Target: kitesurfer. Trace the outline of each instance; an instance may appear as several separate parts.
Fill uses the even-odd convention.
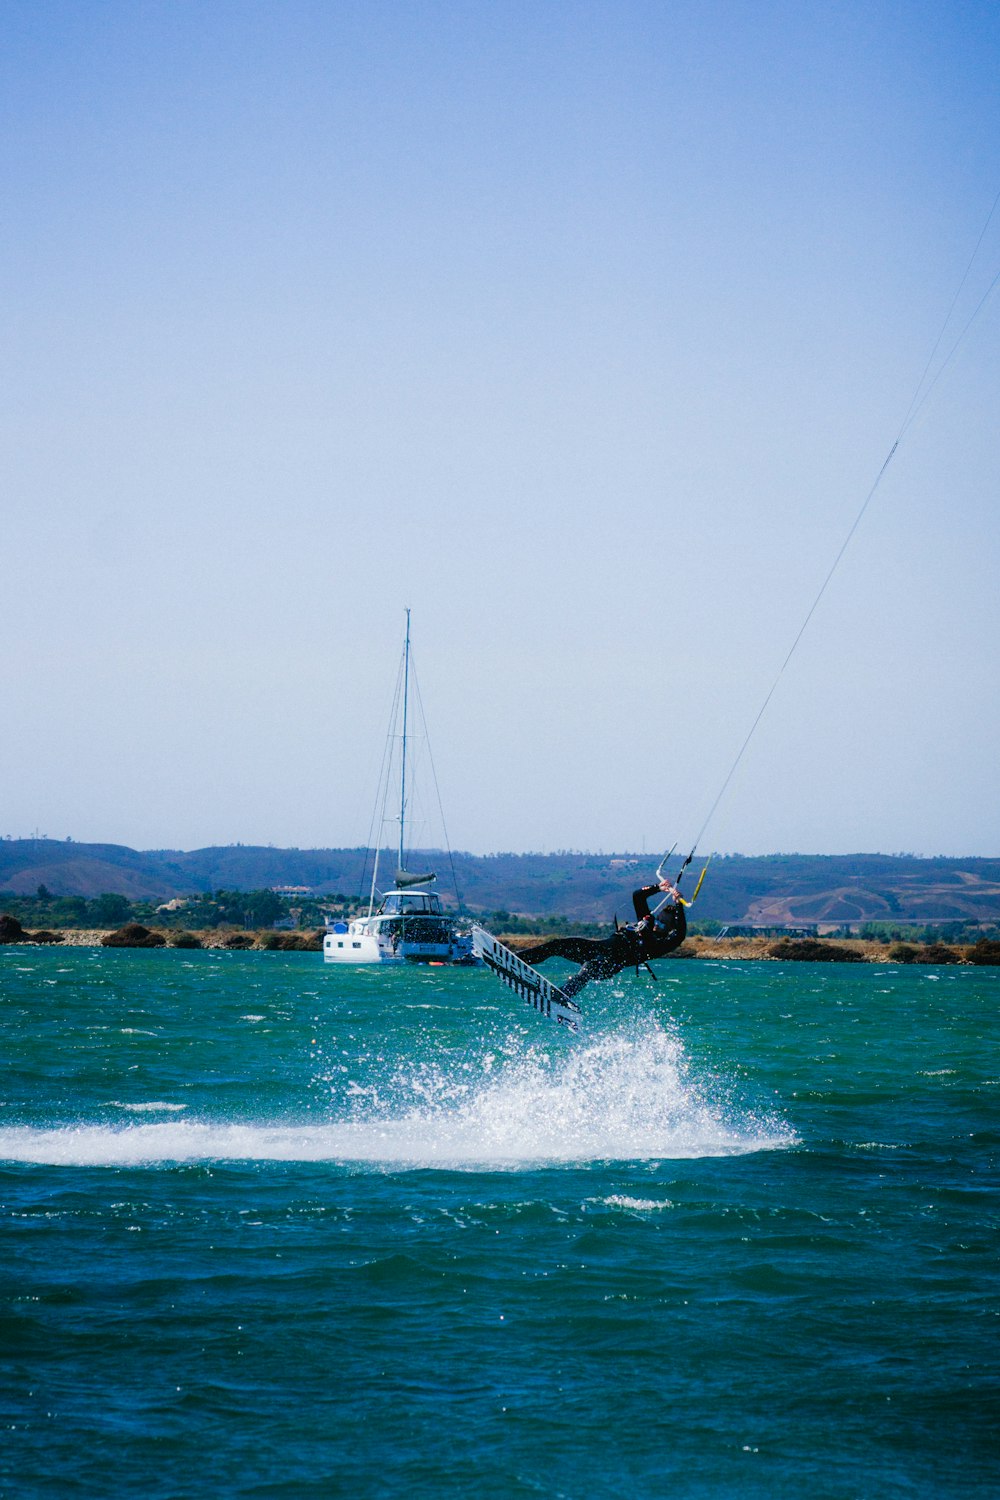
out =
[[[557,938],[518,950],[518,957],[534,967],[552,957],[560,957],[582,965],[561,988],[565,995],[572,996],[592,980],[609,978],[629,967],[637,967],[653,958],[659,958],[679,947],[686,935],[686,921],[684,905],[676,885],[667,880],[634,891],[632,897],[637,922],[617,929],[608,939],[591,939],[576,937]],[[649,898],[658,892],[664,892],[673,899],[654,913],[650,911]]]

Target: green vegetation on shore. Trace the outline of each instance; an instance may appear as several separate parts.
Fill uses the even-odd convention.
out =
[[[304,895],[289,897],[270,889],[246,891],[227,889],[159,902],[109,892],[93,898],[54,895],[42,884],[33,896],[0,893],[0,908],[29,930],[110,930],[135,922],[164,932],[172,943],[171,934],[236,929],[255,933],[274,929],[276,925],[291,932],[321,929],[326,918],[349,919],[365,909],[366,903],[337,891],[320,897]],[[869,943],[904,944],[919,948],[934,944],[970,945],[982,937],[1000,938],[1000,925],[958,921],[940,923],[868,922],[853,931],[847,926],[826,931],[826,938],[857,938]],[[497,933],[539,939],[560,935],[603,937],[611,933],[612,923],[577,919],[563,915],[529,916],[498,908],[491,911],[464,913]],[[689,930],[693,936],[716,937],[726,929],[716,918],[699,920],[689,913]],[[781,937],[782,927],[763,926],[756,930],[759,936]]]
[[[213,933],[212,946],[223,945],[217,934],[237,931],[250,934],[243,946],[292,947],[295,934],[312,934],[322,929],[326,918],[349,919],[365,909],[366,903],[337,891],[319,897],[302,893],[292,897],[270,889],[250,890],[221,889],[166,901],[131,899],[119,893],[105,893],[90,899],[78,896],[54,895],[42,884],[33,895],[0,894],[0,908],[28,931],[57,934],[67,931],[109,931],[134,923],[163,933],[170,946],[182,946],[185,933],[194,947],[197,934]],[[856,938],[866,944],[900,947],[900,961],[909,961],[905,955],[935,946],[970,946],[979,940],[1000,938],[1000,925],[957,920],[941,923],[868,922],[853,930],[847,925],[825,931],[825,940]],[[542,939],[558,935],[605,937],[612,931],[612,923],[576,919],[563,915],[529,916],[498,908],[491,911],[464,913],[497,933],[516,939]],[[717,938],[727,930],[716,918],[699,920],[689,913],[689,931],[693,937]],[[787,935],[778,925],[757,927],[750,936],[777,939]],[[272,934],[268,944],[254,934]],[[799,934],[806,942],[817,934]],[[312,936],[306,946],[318,946]]]

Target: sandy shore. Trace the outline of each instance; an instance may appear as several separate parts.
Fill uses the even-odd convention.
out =
[[[203,949],[224,949],[231,945],[226,941],[234,936],[234,930],[239,937],[248,937],[251,941],[249,945],[241,944],[235,946],[261,948],[269,937],[274,937],[270,929],[244,933],[239,930],[228,928],[194,932],[193,936],[197,937]],[[104,938],[117,929],[60,929],[62,943],[52,946],[71,947],[101,947]],[[316,940],[316,951],[321,951],[322,935],[310,932],[292,934],[281,933],[281,937],[292,936]],[[172,947],[176,932],[169,929],[153,929],[153,933],[158,931],[166,940],[166,947]],[[23,945],[34,946],[29,940]]]

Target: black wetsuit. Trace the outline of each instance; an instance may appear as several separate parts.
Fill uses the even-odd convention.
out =
[[[677,901],[661,910],[654,919],[649,908],[649,897],[660,892],[657,884],[634,891],[632,897],[637,923],[619,929],[606,939],[591,939],[575,937],[559,938],[518,950],[518,956],[533,967],[552,957],[560,957],[582,965],[561,988],[570,997],[592,980],[609,978],[625,969],[665,955],[680,946],[686,935],[686,918],[683,904]]]

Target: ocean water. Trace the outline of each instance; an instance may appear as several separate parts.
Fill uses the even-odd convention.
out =
[[[583,992],[584,1026],[575,1037],[540,1019],[482,971],[325,969],[318,954],[0,949],[0,1495],[365,1496],[991,1497],[1000,1492],[997,1142],[1000,1138],[999,969],[662,962],[658,982],[627,976]]]

